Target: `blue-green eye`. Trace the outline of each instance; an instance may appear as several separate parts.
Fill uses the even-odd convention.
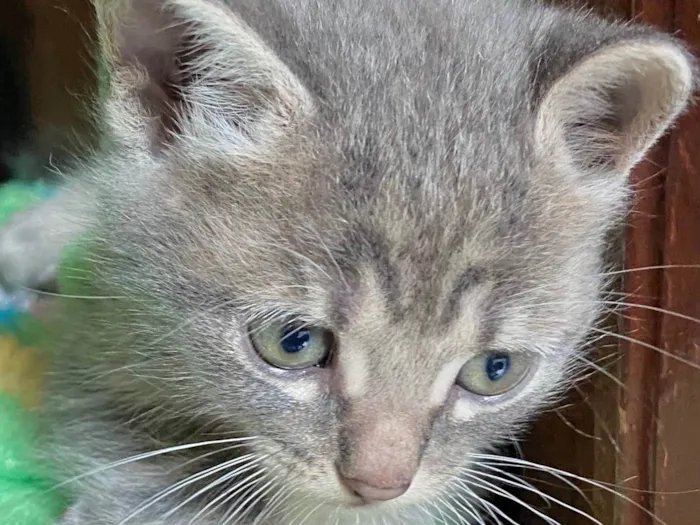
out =
[[[481,396],[488,397],[503,394],[517,387],[527,375],[531,367],[532,360],[527,354],[498,352],[499,353],[485,353],[477,355],[463,366],[457,378],[457,384],[468,391]]]
[[[250,329],[250,338],[254,347],[263,360],[276,367],[286,369],[302,369],[314,366],[325,366],[329,358],[333,344],[333,336],[329,331],[322,328],[304,325],[298,323],[273,321],[262,324],[253,324]]]

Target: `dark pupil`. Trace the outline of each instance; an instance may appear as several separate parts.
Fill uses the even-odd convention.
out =
[[[486,361],[486,373],[489,379],[490,380],[495,382],[500,380],[508,373],[510,366],[510,356],[503,354],[496,354],[488,357]]]
[[[308,346],[311,336],[309,329],[301,328],[294,326],[289,326],[283,330],[281,342],[282,349],[287,353],[297,353],[304,350]]]

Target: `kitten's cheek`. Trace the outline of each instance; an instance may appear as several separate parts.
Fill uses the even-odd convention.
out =
[[[312,378],[305,378],[294,381],[282,381],[284,382],[275,381],[276,385],[280,391],[286,394],[296,401],[308,403],[317,400],[321,394],[321,389],[318,381]]]
[[[452,415],[454,419],[460,422],[466,422],[472,420],[478,415],[477,406],[473,401],[467,398],[458,398],[455,402],[452,408]]]

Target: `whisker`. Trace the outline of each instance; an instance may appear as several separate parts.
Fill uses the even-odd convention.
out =
[[[644,271],[652,271],[668,269],[700,269],[700,265],[696,264],[678,264],[674,265],[656,265],[633,268],[628,268],[617,270],[610,271],[598,274],[598,275],[603,276],[611,276]]]
[[[280,249],[308,263],[319,271],[324,276],[331,282],[335,280],[318,264],[309,257],[290,248],[286,247],[281,244],[276,244],[275,247],[276,249]]]
[[[106,471],[115,468],[146,459],[166,454],[174,453],[201,447],[244,442],[249,442],[260,438],[258,437],[251,437],[233,438],[218,440],[206,441],[175,446],[140,454],[114,462],[61,482],[47,490],[54,490],[83,479]]]
[[[573,358],[583,363],[588,367],[593,369],[597,372],[603,375],[615,383],[619,387],[625,390],[628,388],[622,381],[607,370],[599,365],[593,361],[588,359],[583,356],[579,355],[575,355]]]
[[[603,431],[608,439],[608,441],[613,447],[615,452],[620,456],[622,455],[622,451],[612,431],[611,431],[604,418],[599,415],[596,409],[590,401],[588,397],[582,391],[578,385],[575,385],[574,388],[580,395],[583,401],[593,413],[600,427]],[[638,396],[634,395],[627,391],[627,395],[634,398],[638,398]],[[653,419],[658,420],[658,418],[655,414]],[[603,439],[598,436],[595,436],[596,439]]]
[[[187,466],[212,456],[244,448],[248,445],[246,444],[237,444],[229,447],[226,447],[209,452],[199,455],[180,464],[167,471],[168,474],[172,474],[177,470],[179,470]]]
[[[517,475],[492,465],[479,465],[480,469],[486,469],[499,474],[493,478],[500,479],[503,475],[506,478],[511,480],[516,483],[525,485],[529,490],[533,491],[537,490],[536,487]],[[568,482],[576,491],[580,493],[583,498],[588,502],[590,502],[576,486],[572,483]],[[551,506],[550,503],[545,496],[540,496],[546,505]],[[478,473],[483,472],[484,476],[489,474],[480,470],[474,470],[466,469],[471,472]]]
[[[222,525],[226,525],[233,524],[236,516],[241,510],[246,510],[246,507],[257,492],[256,487],[266,478],[262,477],[258,477],[247,484],[239,493],[239,495],[230,495],[224,502],[225,506],[235,498],[236,501],[228,512],[223,516]]]
[[[436,499],[449,510],[457,519],[457,523],[458,525],[467,523],[465,516],[461,515],[457,510],[454,503],[451,499],[445,492],[446,491],[441,491],[441,494]]]
[[[604,524],[592,516],[577,508],[562,501],[555,497],[545,493],[528,483],[525,483],[520,480],[507,479],[483,472],[479,472],[479,476],[484,476],[499,482],[530,492],[547,501],[554,503],[583,517],[597,525],[602,525]]]
[[[188,525],[194,525],[200,517],[205,517],[217,511],[221,506],[225,505],[241,493],[247,489],[253,484],[264,474],[264,470],[255,470],[252,474],[237,482],[221,494],[214,498],[201,509],[197,513],[188,523]],[[256,465],[252,465],[244,471],[236,473],[234,476],[228,476],[227,481],[238,475],[243,474],[255,469]]]
[[[209,468],[201,472],[193,474],[150,497],[139,505],[135,510],[117,524],[124,525],[160,501],[194,483],[241,463],[243,461],[247,461],[251,458],[245,456],[242,458],[237,458]],[[165,515],[169,517],[173,511],[171,511]],[[184,506],[182,502],[177,508]]]
[[[419,505],[419,510],[427,515],[431,521],[435,523],[439,522],[439,518],[432,513],[430,511],[425,505],[426,504],[423,504]],[[430,505],[433,507],[434,509],[434,505]],[[359,522],[359,516],[358,518],[358,524]]]
[[[700,365],[688,359],[676,355],[670,352],[664,350],[649,343],[634,338],[595,327],[591,327],[591,330],[631,343],[653,350],[669,358],[691,367],[700,371]]]
[[[290,491],[285,491],[284,483],[281,483],[279,493],[282,497],[275,503],[273,503],[274,499],[270,501],[268,508],[261,512],[252,525],[256,525],[261,522],[266,517],[272,518],[277,515],[283,507],[284,504],[295,494],[300,490],[297,487]]]
[[[503,456],[475,453],[469,455],[480,464],[484,463],[505,466],[517,465],[523,468],[535,470],[546,473],[555,474],[579,481],[590,485],[612,494],[618,497],[637,508],[662,525],[668,525],[652,512],[625,495],[611,488],[613,485],[598,481],[563,470],[525,460]]]
[[[170,518],[176,512],[188,504],[214,488],[243,473],[250,471],[258,464],[264,460],[266,456],[258,457],[253,454],[249,454],[221,464],[224,468],[216,467],[216,472],[244,463],[246,464],[218,478],[188,497],[164,515],[164,518]]]
[[[479,522],[481,525],[485,525],[485,522],[478,512],[470,502],[465,497],[458,493],[456,493],[451,496],[453,503],[459,507],[465,514]],[[464,506],[466,505],[470,508],[468,509]]]
[[[334,266],[339,277],[341,281],[345,287],[345,289],[349,290],[350,286],[336,258],[333,254],[328,245],[321,236],[316,229],[309,226],[307,226],[307,230],[311,231],[317,240],[328,256],[331,262]]]
[[[232,523],[234,519],[241,511],[245,511],[240,516],[241,520],[267,493],[269,493],[274,484],[274,480],[270,480],[255,491],[255,484],[251,488],[251,494],[234,508],[235,511],[226,516],[225,519],[224,524]]]
[[[271,497],[266,506],[258,515],[253,522],[252,525],[259,525],[264,519],[268,517],[272,518],[281,506],[291,498],[293,494],[297,492],[298,488],[287,492],[285,485],[289,483],[290,479],[283,479],[278,482],[278,489],[275,495]]]
[[[583,490],[574,483],[563,476],[553,473],[548,474],[563,483],[567,487],[571,489],[575,492],[591,507],[592,503],[588,497],[584,494]],[[480,462],[478,464],[480,468],[484,468],[489,470],[498,472],[517,480],[520,482],[524,482],[523,477],[508,472],[492,464]],[[538,479],[532,481],[542,481]],[[527,484],[530,486],[534,487],[532,484]]]
[[[589,434],[579,429],[572,423],[562,414],[560,410],[556,409],[555,408],[554,412],[557,416],[566,426],[566,427],[570,429],[577,434],[585,438],[600,441],[601,439],[600,437]]]
[[[442,505],[433,504],[433,506],[442,518],[440,521],[446,525],[450,523],[449,520],[445,514],[442,509]],[[445,503],[445,500],[438,496],[437,499],[440,503]]]
[[[476,494],[474,490],[461,480],[457,480],[461,482],[460,486],[469,493],[482,508],[500,525],[502,524],[501,518],[502,518],[512,525],[519,525],[510,517],[498,507],[486,499]]]
[[[507,491],[495,485],[473,475],[467,472],[462,473],[472,479],[468,483],[473,486],[480,488],[486,491],[513,501],[542,519],[550,525],[561,525],[555,520],[547,516],[543,513]],[[599,523],[595,525],[603,525]]]
[[[686,320],[696,324],[700,324],[700,319],[667,309],[646,304],[634,303],[621,301],[599,300],[596,304],[601,304],[631,308],[638,308],[668,315],[676,318]]]
[[[23,286],[18,286],[18,288],[36,295],[41,296],[51,297],[64,299],[87,300],[124,300],[128,298],[125,296],[98,296],[78,295],[74,295],[52,292],[35,288]]]

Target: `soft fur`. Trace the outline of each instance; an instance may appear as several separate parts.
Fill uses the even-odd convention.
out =
[[[106,0],[97,3],[106,68],[112,80],[98,114],[104,123],[103,145],[66,193],[81,201],[81,218],[53,215],[51,226],[20,251],[29,254],[60,231],[86,228],[92,265],[81,286],[93,299],[62,298],[55,340],[55,373],[47,399],[51,425],[45,448],[78,497],[64,523],[74,525],[146,525],[227,524],[298,525],[305,524],[426,523],[448,508],[462,509],[452,521],[475,522],[476,497],[456,481],[479,464],[471,456],[508,440],[570,381],[586,336],[598,313],[605,234],[625,210],[627,173],[686,106],[693,88],[693,62],[678,41],[647,28],[607,23],[594,17],[516,0]],[[288,314],[334,331],[338,344],[331,366],[299,372],[275,371],[254,353],[248,337],[249,323]],[[528,353],[535,364],[532,374],[517,389],[489,401],[453,385],[459,368],[476,353],[491,350]],[[373,480],[376,485],[412,484],[406,495],[385,503],[361,506],[337,476]],[[120,460],[170,447],[229,438],[251,438],[234,444],[214,443],[115,465]],[[178,481],[230,459],[233,466],[179,487]]]

